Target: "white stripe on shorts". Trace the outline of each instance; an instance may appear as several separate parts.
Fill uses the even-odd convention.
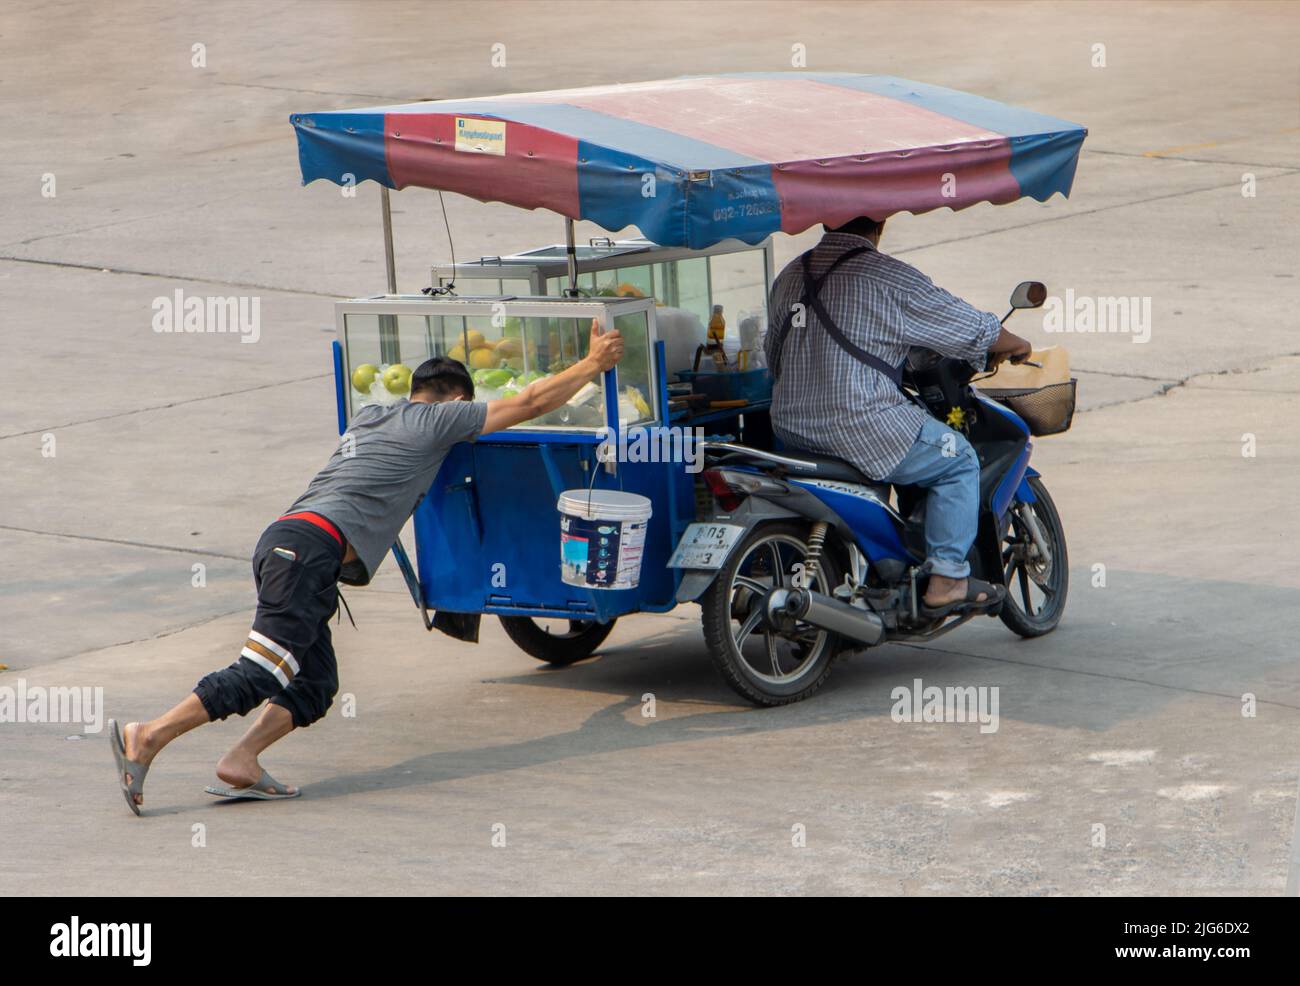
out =
[[[241,652],[241,656],[250,660],[274,675],[283,687],[288,687],[290,680],[282,667],[268,659],[263,655],[248,647],[244,647]]]
[[[249,638],[261,644],[285,660],[295,676],[300,672],[300,668],[292,653],[266,636],[254,630],[250,630]]]

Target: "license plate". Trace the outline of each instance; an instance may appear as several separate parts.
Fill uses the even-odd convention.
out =
[[[694,523],[688,526],[668,563],[669,568],[716,570],[722,566],[730,552],[746,529],[741,526],[724,524]]]

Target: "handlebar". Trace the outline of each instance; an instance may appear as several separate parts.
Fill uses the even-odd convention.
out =
[[[991,373],[995,373],[1000,365],[994,363],[994,354],[988,353],[985,360],[984,372]],[[1013,360],[1007,360],[1014,365],[1021,365],[1041,369],[1044,364],[1027,359],[1017,362]]]

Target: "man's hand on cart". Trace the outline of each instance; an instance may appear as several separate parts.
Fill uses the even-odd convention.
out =
[[[621,335],[617,329],[602,332],[597,319],[593,318],[592,322],[589,349],[589,357],[596,359],[602,372],[611,369],[622,357],[624,353],[624,345]]]
[[[551,376],[540,379],[529,385],[516,396],[488,402],[486,421],[481,435],[511,427],[558,409],[576,395],[579,391],[617,363],[624,354],[624,344],[620,333],[615,329],[602,331],[597,320],[593,318],[588,354],[572,366]]]

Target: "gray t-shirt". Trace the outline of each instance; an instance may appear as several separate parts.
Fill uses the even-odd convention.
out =
[[[339,580],[347,584],[367,585],[423,495],[428,491],[452,445],[478,438],[486,421],[487,405],[481,402],[451,401],[432,403],[402,401],[392,405],[368,405],[356,411],[340,441],[340,447],[287,512],[314,511],[333,521],[354,549],[360,562],[345,566]]]

